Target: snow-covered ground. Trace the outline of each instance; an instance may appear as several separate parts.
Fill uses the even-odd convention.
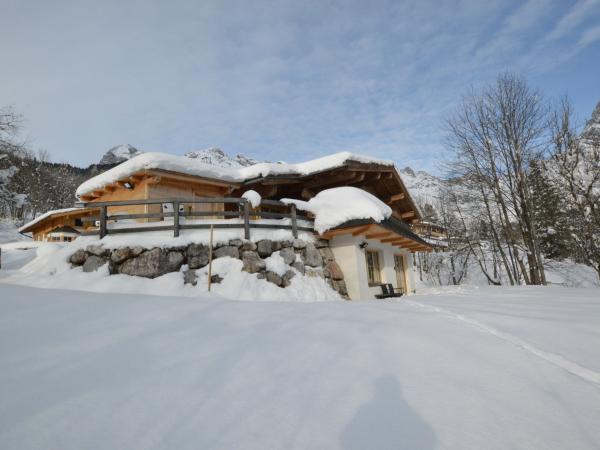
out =
[[[213,448],[218,449],[322,448],[371,449],[594,449],[600,446],[600,297],[598,289],[546,288],[448,288],[396,301],[299,303],[227,301],[215,295],[187,298],[49,290],[0,283],[0,448],[15,449]]]
[[[153,279],[123,275],[109,275],[108,264],[104,265],[94,272],[84,273],[82,267],[72,268],[67,259],[77,250],[92,245],[102,245],[106,248],[116,248],[128,245],[141,245],[147,248],[186,245],[190,242],[208,244],[209,230],[185,230],[179,238],[173,238],[172,232],[149,232],[132,240],[130,235],[107,236],[100,241],[94,236],[81,237],[70,243],[58,243],[29,241],[1,244],[2,254],[2,269],[0,273],[0,282],[43,288],[66,289],[108,293],[127,293],[201,298],[207,291],[208,266],[197,271],[198,281],[196,286],[184,285],[184,272],[188,266],[183,266],[181,271],[169,273]],[[304,302],[327,301],[343,301],[339,294],[328,286],[325,280],[315,274],[302,276],[294,269],[296,275],[285,289],[258,278],[258,274],[252,274],[242,271],[242,260],[226,257],[213,260],[212,274],[225,278],[225,282],[212,284],[212,291],[225,298],[239,300],[289,301]],[[291,230],[256,229],[252,235],[257,239],[269,238],[279,240],[292,239]],[[226,243],[231,239],[243,238],[243,229],[219,229],[214,232],[214,243]],[[270,270],[281,274],[290,268],[286,264],[283,272],[275,256],[266,260]],[[312,234],[300,232],[298,236],[310,242],[314,239]]]

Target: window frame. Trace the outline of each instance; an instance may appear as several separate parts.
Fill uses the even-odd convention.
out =
[[[380,286],[382,282],[381,251],[374,249],[365,249],[365,255],[367,278],[368,286],[373,287]]]

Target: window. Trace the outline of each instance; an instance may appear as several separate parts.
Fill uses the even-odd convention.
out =
[[[365,251],[366,259],[368,282],[369,286],[377,285],[381,284],[381,275],[380,256],[378,251],[372,250]]]

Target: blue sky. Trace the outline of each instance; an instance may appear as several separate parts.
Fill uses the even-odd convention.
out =
[[[12,105],[26,117],[25,134],[33,147],[47,149],[55,160],[85,165],[98,161],[106,149],[127,142],[145,151],[163,151],[178,154],[215,145],[230,153],[244,153],[258,159],[300,161],[343,149],[396,160],[398,165],[433,170],[443,154],[443,121],[468,88],[489,82],[505,69],[519,72],[552,99],[568,92],[573,101],[578,118],[583,122],[600,98],[600,0],[565,2],[547,0],[511,1],[316,1],[104,1],[84,2],[2,0],[0,20],[0,105]]]

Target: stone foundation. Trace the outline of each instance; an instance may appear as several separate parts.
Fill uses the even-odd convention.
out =
[[[230,257],[242,260],[244,271],[258,274],[258,277],[283,288],[288,287],[292,279],[299,272],[301,276],[318,276],[324,278],[333,289],[347,299],[347,291],[343,274],[326,240],[318,240],[314,243],[298,239],[282,241],[263,240],[256,242],[233,239],[226,243],[213,246],[213,258]],[[91,245],[74,253],[69,260],[73,266],[83,266],[83,272],[91,272],[108,263],[109,274],[122,274],[153,278],[172,272],[178,272],[186,263],[188,268],[184,275],[185,283],[196,285],[197,281],[196,270],[208,265],[209,247],[199,243],[181,247],[160,248],[124,247],[110,250],[98,245]],[[269,257],[277,252],[290,267],[283,276],[266,270],[266,263],[264,259]],[[214,283],[223,281],[220,277],[216,276]]]

